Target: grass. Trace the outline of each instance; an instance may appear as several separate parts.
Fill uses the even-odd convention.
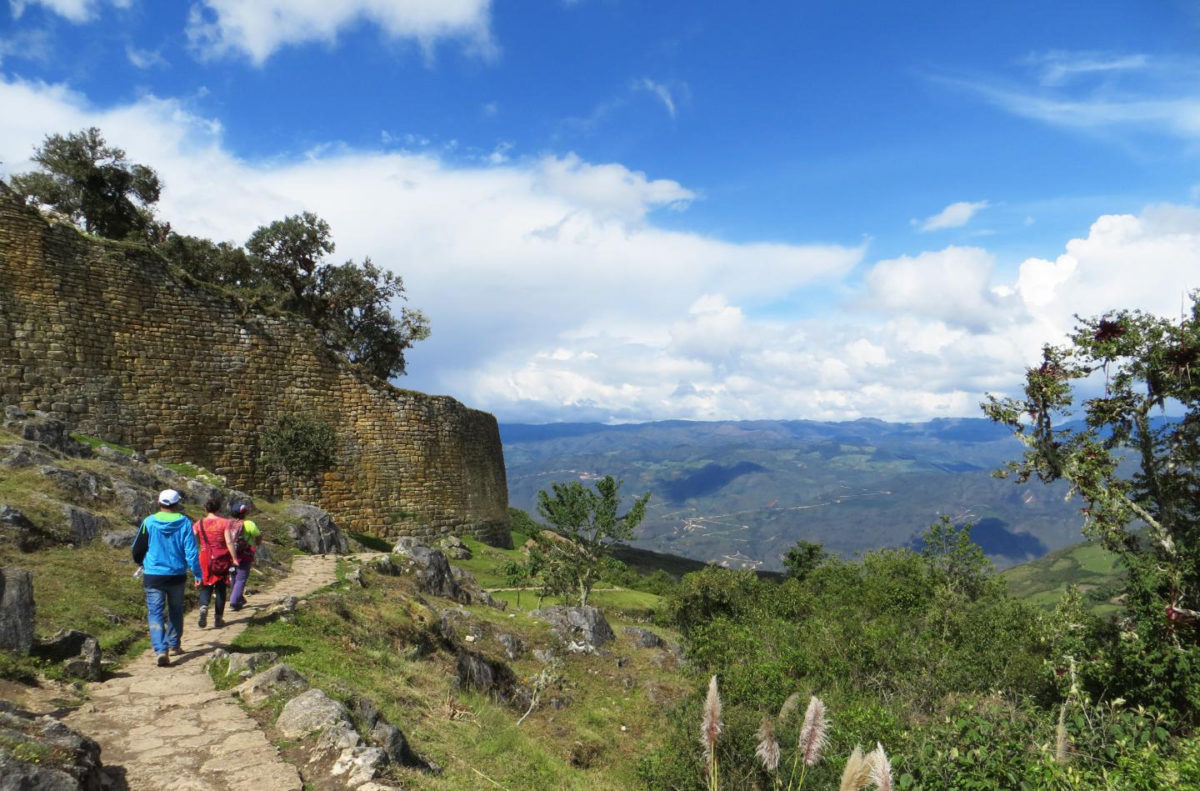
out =
[[[136,452],[133,448],[106,441],[98,438],[76,433],[72,433],[70,436],[77,441],[85,444],[95,449],[101,447],[110,448],[126,455],[132,455]]]
[[[134,568],[128,548],[113,549],[100,540],[78,548],[67,545],[63,504],[79,505],[108,520],[111,530],[133,529],[138,523],[119,510],[115,502],[103,498],[90,502],[77,502],[34,468],[6,471],[0,479],[0,501],[19,509],[38,527],[51,546],[24,553],[11,544],[0,544],[0,565],[32,570],[36,611],[36,637],[47,638],[60,629],[79,629],[96,637],[107,658],[120,661],[141,652],[148,644],[144,592],[140,581],[132,577]],[[270,561],[257,565],[259,573],[253,575],[251,585],[256,586],[286,570],[295,551],[284,525],[283,511],[289,504],[263,502],[253,517],[263,530]],[[53,675],[57,667],[0,653],[0,677],[29,682],[39,673]],[[65,459],[54,462],[60,468],[91,472],[103,476],[123,477],[125,469],[100,459]],[[73,437],[94,447],[107,446],[126,453],[133,450],[78,433]],[[185,606],[194,607],[196,592],[191,584],[185,587]],[[0,430],[0,446],[19,441],[13,433]],[[184,511],[194,519],[201,515],[199,507],[189,506]],[[203,475],[204,471],[190,465],[173,465]]]
[[[615,610],[607,614],[619,639],[604,656],[569,656],[557,672],[562,676],[543,693],[542,706],[519,727],[515,724],[523,713],[480,694],[454,689],[455,657],[434,631],[442,610],[457,609],[457,604],[417,594],[413,578],[380,576],[368,564],[362,568],[368,587],[339,583],[308,598],[291,623],[273,622],[253,625],[233,642],[234,651],[274,651],[315,685],[335,697],[366,696],[406,735],[415,750],[446,769],[440,777],[400,768],[393,779],[408,789],[623,789],[638,785],[630,755],[658,744],[665,729],[665,705],[647,705],[647,689],[666,700],[686,694],[671,654],[637,647],[621,627],[630,621]],[[530,648],[557,644],[545,623],[511,606],[508,611],[473,605],[465,608],[485,636],[469,648],[510,666],[522,684],[528,687],[545,666],[528,651],[516,661],[506,661],[497,633],[517,635]],[[517,551],[486,548],[473,542],[474,559],[454,565],[470,566],[484,577],[499,578],[498,567]],[[619,590],[611,601],[634,610],[654,603],[651,595]],[[219,685],[233,685],[219,666],[213,667]],[[549,706],[550,698],[559,698],[566,706]],[[523,603],[531,606],[533,597],[523,594]]]
[[[1099,615],[1107,615],[1118,611],[1118,606],[1109,598],[1123,575],[1117,556],[1097,544],[1085,542],[1053,552],[1039,559],[1006,570],[999,575],[1007,582],[1010,594],[1017,598],[1048,609],[1053,608],[1071,585],[1075,585],[1085,592],[1092,611]]]

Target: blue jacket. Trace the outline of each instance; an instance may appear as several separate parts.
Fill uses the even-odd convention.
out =
[[[160,511],[143,520],[133,550],[135,561],[140,561],[146,576],[182,576],[190,568],[197,579],[201,577],[198,548],[190,519],[184,514],[164,511]],[[144,555],[139,559],[138,555],[143,546]]]

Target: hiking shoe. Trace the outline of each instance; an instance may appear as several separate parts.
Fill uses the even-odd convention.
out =
[[[175,646],[170,648],[170,652],[176,656],[182,656],[185,652],[181,646]]]
[[[207,625],[207,621],[208,611],[207,607],[202,607],[199,612],[198,627],[201,628],[205,628]]]
[[[157,666],[162,667],[167,667],[171,664],[167,653],[166,652],[158,654],[157,659]]]
[[[225,622],[222,616],[217,615],[214,620],[214,628],[222,628]]]

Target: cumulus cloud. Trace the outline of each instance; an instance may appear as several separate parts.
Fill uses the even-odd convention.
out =
[[[913,220],[912,224],[921,231],[926,232],[965,226],[977,212],[989,206],[988,201],[970,202],[962,201],[953,203],[947,206],[940,212],[921,221]]]
[[[202,0],[191,10],[187,30],[189,42],[208,58],[242,54],[256,64],[262,64],[281,47],[315,42],[334,43],[342,30],[360,23],[374,24],[392,39],[414,39],[430,54],[440,39],[460,39],[480,53],[491,54],[496,50],[490,32],[490,0],[345,0],[338,2],[323,0],[262,0],[256,3],[237,0]]]
[[[904,256],[878,262],[865,276],[866,304],[890,314],[908,314],[927,317],[980,331],[1014,317],[1014,309],[1005,302],[1007,298],[993,289],[994,258],[982,248],[950,246],[941,251],[921,253],[915,256]]]
[[[696,198],[686,186],[611,163],[591,163],[573,154],[463,164],[436,152],[358,150],[335,144],[289,160],[281,155],[263,165],[233,156],[223,142],[221,125],[178,100],[144,97],[131,104],[99,109],[63,86],[0,79],[0,106],[13,109],[0,131],[0,165],[7,173],[27,169],[33,147],[48,133],[97,125],[134,160],[156,166],[166,183],[160,211],[178,231],[242,242],[259,224],[308,209],[332,223],[338,259],[370,257],[404,276],[412,303],[432,316],[434,336],[412,350],[405,386],[452,395],[507,420],[638,420],[672,418],[924,419],[944,415],[975,415],[984,392],[1013,391],[1044,343],[1061,341],[1080,315],[1130,306],[1173,316],[1186,289],[1200,287],[1200,208],[1156,205],[1137,215],[1101,216],[1085,236],[1014,267],[1002,267],[981,247],[950,247],[865,263],[862,246],[740,243],[657,226],[655,214]],[[818,316],[780,311],[780,300],[814,287],[848,296],[846,303]]]

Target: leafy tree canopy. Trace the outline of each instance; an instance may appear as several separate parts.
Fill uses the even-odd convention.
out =
[[[10,181],[12,189],[27,202],[50,207],[83,224],[87,231],[109,238],[120,239],[144,234],[152,225],[151,206],[159,200],[162,185],[156,172],[148,166],[128,162],[122,149],[108,145],[95,126],[77,133],[49,135],[35,151],[34,161],[41,166],[41,170],[13,176]]]
[[[548,563],[558,573],[565,573],[571,581],[580,605],[585,605],[592,588],[604,570],[612,542],[629,541],[644,517],[650,493],[637,498],[625,514],[619,515],[621,483],[611,476],[606,476],[596,482],[594,491],[577,481],[553,484],[552,492],[540,491],[538,495],[538,512],[565,541],[538,540]]]
[[[1177,321],[1134,311],[1113,312],[1081,321],[1067,345],[1044,348],[1042,364],[1028,370],[1023,398],[989,398],[983,408],[991,418],[1009,426],[1026,447],[1023,459],[1010,464],[1005,472],[1023,481],[1035,476],[1044,481],[1066,480],[1084,500],[1085,532],[1122,556],[1131,569],[1132,594],[1157,611],[1187,603],[1200,608],[1200,292],[1192,294],[1190,314]],[[1076,404],[1077,391],[1092,387],[1097,392]],[[1166,410],[1183,412],[1179,419],[1166,417]],[[1083,425],[1066,423],[1082,414]],[[1144,526],[1145,541],[1137,530]]]

